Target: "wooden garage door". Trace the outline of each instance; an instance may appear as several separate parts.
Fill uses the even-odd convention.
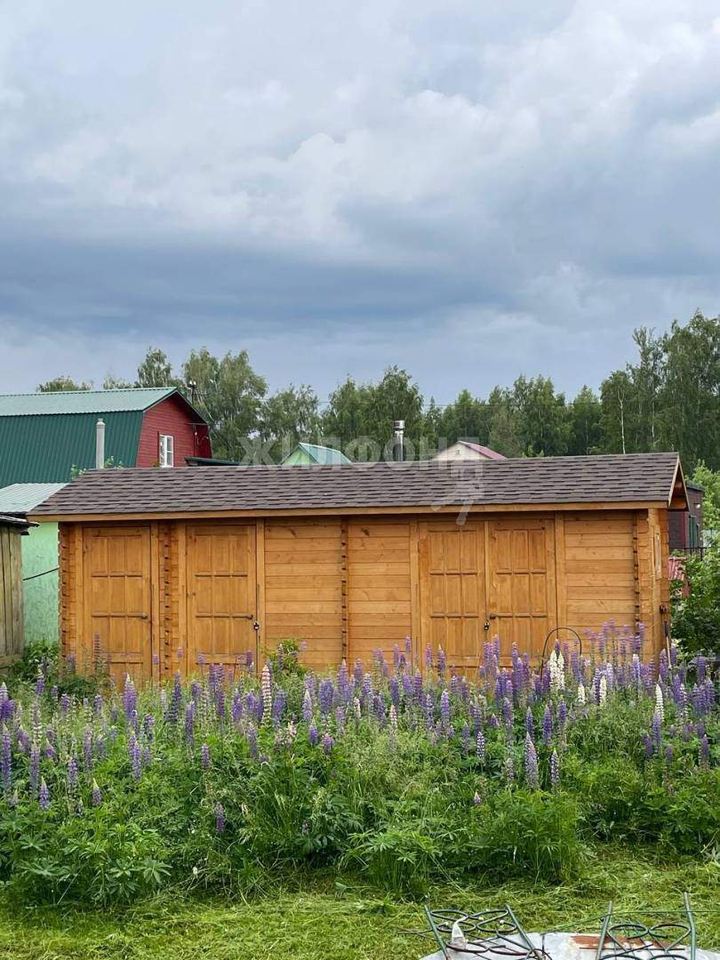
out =
[[[255,525],[223,523],[219,524],[197,524],[188,526],[187,560],[188,608],[188,668],[193,671],[199,662],[235,664],[238,657],[251,649],[256,656],[256,636],[253,626],[256,616],[256,576]]]
[[[484,636],[485,604],[484,523],[470,518],[462,527],[451,521],[420,522],[420,559],[421,613],[423,624],[423,642],[431,644],[435,652],[440,645],[446,653],[448,665],[461,671],[475,669],[479,664]]]
[[[121,688],[128,673],[136,683],[149,680],[152,674],[152,642],[150,564],[150,532],[148,526],[124,527],[87,527],[84,533],[86,640],[84,646],[87,651],[99,650],[102,659],[108,663],[110,673]],[[91,664],[78,664],[79,669],[89,670]]]
[[[517,643],[520,653],[528,652],[535,657],[541,656],[544,641],[550,629],[556,626],[555,560],[554,547],[554,523],[552,519],[534,518],[488,520],[488,618],[490,625],[489,634],[500,638],[501,656],[504,660],[509,657],[513,641]]]

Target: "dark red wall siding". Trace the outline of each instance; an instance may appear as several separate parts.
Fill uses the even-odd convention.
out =
[[[178,397],[168,397],[144,413],[136,463],[136,467],[150,467],[159,465],[159,437],[162,433],[174,436],[174,467],[186,467],[185,458],[189,456],[211,457],[211,451],[207,425],[196,423],[196,418]]]

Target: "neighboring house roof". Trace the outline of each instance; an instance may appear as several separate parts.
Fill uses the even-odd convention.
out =
[[[20,533],[26,533],[30,527],[37,527],[38,524],[16,516],[0,514],[0,526],[9,526],[18,528]]]
[[[336,466],[291,467],[287,466],[216,467],[211,470],[118,470],[90,471],[56,493],[34,511],[34,516],[110,515],[125,514],[142,515],[222,511],[283,512],[298,510],[360,511],[371,508],[459,508],[474,505],[653,502],[666,504],[687,503],[678,455],[674,453],[518,459],[494,461],[446,461],[361,463]]]
[[[325,446],[312,444],[304,442],[299,442],[294,450],[289,453],[283,460],[283,464],[299,452],[306,454],[309,459],[315,464],[322,465],[328,465],[349,464],[352,462],[339,450]]]
[[[458,443],[473,450],[489,460],[502,460],[507,459],[501,454],[485,446],[472,442],[464,440],[459,440]]]
[[[169,396],[178,392],[175,387],[165,388],[133,388],[109,390],[89,390],[42,392],[23,394],[0,395],[0,417],[12,416],[62,415],[92,413],[99,414],[113,412],[144,411]]]
[[[0,489],[0,514],[23,515],[33,509],[52,495],[60,490],[65,484],[61,483],[15,483]]]
[[[100,417],[105,421],[105,445],[108,457],[112,457],[115,466],[135,466],[144,412],[175,395],[197,422],[206,423],[205,418],[174,388],[130,388],[122,390],[94,391],[64,391],[43,393],[0,395],[0,485],[16,482],[59,482],[69,480],[73,467],[86,468],[95,463],[95,424]]]

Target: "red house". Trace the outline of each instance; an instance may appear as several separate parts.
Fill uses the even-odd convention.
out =
[[[188,458],[212,456],[208,421],[175,387],[161,388],[133,388],[116,390],[43,392],[0,396],[0,486],[26,482],[67,482],[80,472],[96,467],[96,430],[98,419],[105,424],[105,459],[108,465],[120,467],[186,467]]]

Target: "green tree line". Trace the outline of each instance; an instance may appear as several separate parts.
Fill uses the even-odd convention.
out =
[[[463,387],[454,401],[440,407],[432,397],[426,399],[408,371],[393,365],[376,382],[359,382],[348,376],[323,403],[309,384],[290,385],[271,394],[266,380],[253,369],[246,350],[215,357],[206,348],[192,351],[177,372],[161,349],[151,348],[138,367],[136,380],[129,382],[107,377],[103,388],[177,386],[210,420],[214,456],[236,460],[246,459],[250,440],[267,444],[275,457],[295,441],[329,442],[339,446],[353,459],[362,459],[369,454],[357,438],[366,438],[389,455],[393,419],[404,419],[406,441],[413,456],[425,456],[460,439],[474,439],[509,457],[678,450],[689,472],[702,462],[714,471],[720,469],[720,319],[697,313],[684,325],[676,321],[664,335],[642,326],[632,334],[637,353],[635,361],[609,373],[596,390],[586,385],[572,399],[556,389],[551,377],[518,377],[511,387],[494,387],[484,398]],[[87,389],[89,385],[63,376],[39,385],[38,390]]]

